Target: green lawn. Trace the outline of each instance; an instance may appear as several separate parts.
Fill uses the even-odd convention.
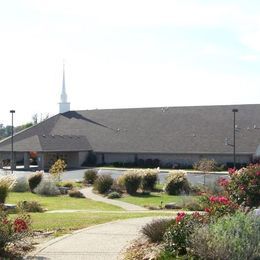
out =
[[[174,216],[173,212],[152,213],[154,212],[145,213],[117,212],[119,213],[102,212],[98,213],[90,212],[77,212],[73,213],[30,213],[32,220],[32,228],[35,230],[55,230],[61,233],[67,233],[71,231],[95,225],[117,220],[122,219],[134,218],[152,216]]]
[[[65,209],[78,210],[86,210],[117,211],[122,210],[121,208],[116,206],[100,202],[97,202],[89,199],[83,198],[72,198],[68,196],[43,196],[35,194],[28,192],[24,192],[20,193],[16,192],[10,192],[7,199],[6,203],[16,204],[19,201],[30,201],[34,200],[39,202],[42,206],[48,210],[61,210]]]
[[[122,219],[143,217],[150,216],[163,216],[167,215],[174,216],[176,213],[171,211],[167,212],[149,212],[141,213],[127,212],[118,207],[104,203],[93,201],[94,200],[73,198],[66,196],[43,196],[26,192],[22,193],[10,192],[6,203],[16,204],[19,201],[30,201],[34,200],[39,202],[41,205],[49,210],[69,210],[90,210],[90,212],[82,211],[83,212],[61,213],[29,213],[32,220],[32,230],[42,230],[46,231],[50,230],[55,231],[55,235],[59,235],[71,232],[71,231],[103,223]],[[131,196],[121,199],[138,205],[150,204],[155,205],[159,205],[160,201],[169,202],[173,201],[172,198],[179,199],[177,196],[159,195],[159,192],[158,195],[154,194],[147,196],[131,197]],[[91,210],[97,211],[99,212],[91,212]],[[9,216],[14,217],[14,213]]]
[[[156,192],[152,192],[151,194],[147,195],[139,194],[135,196],[126,196],[119,199],[119,200],[137,205],[142,206],[152,206],[159,207],[161,204],[162,201],[163,205],[162,203],[163,207],[166,203],[176,202],[174,203],[182,204],[183,200],[193,200],[199,197],[197,196],[181,196],[167,195],[166,193],[160,192],[162,193]]]

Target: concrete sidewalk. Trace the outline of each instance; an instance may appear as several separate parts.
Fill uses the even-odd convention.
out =
[[[39,259],[72,260],[111,260],[122,259],[122,252],[126,247],[130,245],[130,242],[138,237],[141,227],[152,220],[155,217],[144,217],[146,218],[131,219],[112,222],[95,226],[74,232],[73,234],[67,235],[50,241],[43,245],[34,256],[28,257],[25,259]]]
[[[93,200],[102,202],[110,204],[121,207],[122,208],[127,211],[147,211],[148,209],[143,207],[120,201],[119,200],[109,199],[106,198],[96,194],[92,192],[93,188],[92,187],[88,187],[80,190],[86,198],[92,199]]]

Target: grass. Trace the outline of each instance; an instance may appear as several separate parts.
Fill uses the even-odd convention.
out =
[[[22,193],[14,192],[10,192],[6,203],[16,204],[19,201],[38,201],[41,205],[49,210],[87,210],[81,212],[59,213],[30,213],[32,221],[32,230],[54,231],[56,236],[71,232],[75,230],[112,221],[131,218],[135,218],[151,216],[173,216],[174,212],[147,212],[143,213],[129,212],[124,211],[120,208],[112,205],[87,199],[72,198],[68,196],[43,196],[26,192]],[[178,196],[159,195],[159,193],[146,196],[132,197],[131,196],[121,199],[137,205],[146,204],[158,204],[158,201],[164,200],[164,202],[168,201],[172,201],[172,197],[176,197],[175,201]],[[13,218],[16,214],[11,214]],[[90,212],[92,211],[98,211],[96,212]]]
[[[151,194],[147,195],[139,194],[135,196],[128,196],[120,198],[119,200],[133,204],[140,206],[153,206],[157,207],[161,205],[161,201],[162,202],[164,206],[167,203],[172,203],[172,202],[176,203],[181,204],[185,198],[195,199],[198,197],[196,196],[181,196],[169,195],[165,193],[153,192]]]
[[[95,225],[122,219],[135,218],[153,216],[166,216],[173,215],[173,213],[151,213],[132,213],[127,212],[127,213],[122,212],[114,213],[102,212],[98,213],[92,212],[77,212],[73,213],[31,213],[32,222],[32,226],[33,230],[42,230],[47,231],[54,230],[60,233],[68,233],[74,230],[80,229]]]
[[[19,201],[33,201],[31,200],[37,201],[45,208],[47,208],[47,210],[64,210],[68,209],[73,210],[90,210],[113,211],[118,211],[122,210],[121,208],[116,206],[100,202],[99,202],[84,198],[78,199],[80,198],[74,198],[67,196],[43,196],[31,193],[32,192],[25,192],[21,193],[15,192],[10,192],[7,199],[6,203],[16,204]]]

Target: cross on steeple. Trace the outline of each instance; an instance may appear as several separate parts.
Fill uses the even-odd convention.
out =
[[[69,111],[70,111],[70,104],[71,103],[67,102],[67,97],[65,83],[65,65],[63,61],[63,71],[62,86],[62,90],[60,98],[62,99],[60,99],[59,108],[59,113],[63,113]]]

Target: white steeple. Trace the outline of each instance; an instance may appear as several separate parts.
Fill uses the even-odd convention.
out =
[[[63,113],[69,111],[70,111],[70,104],[71,103],[67,102],[67,97],[65,85],[65,65],[63,62],[63,71],[62,88],[61,97],[59,105],[59,113]]]

